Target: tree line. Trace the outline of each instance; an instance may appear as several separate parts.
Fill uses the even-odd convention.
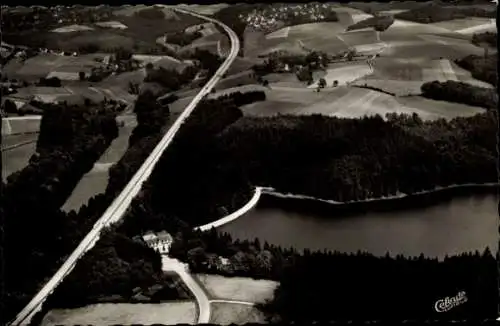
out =
[[[54,272],[61,262],[61,258],[74,248],[72,236],[78,232],[79,221],[70,220],[60,209],[84,174],[90,170],[95,162],[118,134],[115,117],[119,109],[116,105],[102,103],[91,107],[45,104],[36,151],[25,168],[9,176],[7,184],[2,189],[1,206],[5,232],[3,246],[4,256],[2,261],[5,273],[5,297],[4,306],[8,313],[2,314],[2,322],[12,317],[32,296],[48,275]]]
[[[465,69],[470,71],[472,76],[477,79],[491,84],[497,87],[498,83],[497,68],[497,64],[498,54],[492,54],[486,56],[470,55],[463,58],[455,61],[456,64]]]
[[[449,80],[445,82],[434,81],[425,83],[421,86],[422,96],[436,100],[442,100],[450,102],[461,103],[474,106],[478,106],[493,110],[497,108],[498,102],[498,95],[495,88],[485,88],[472,85],[466,83]]]
[[[302,254],[291,248],[284,248],[255,240],[235,240],[227,233],[220,233],[213,229],[207,232],[185,231],[176,235],[169,255],[189,263],[191,272],[274,280],[280,283],[274,294],[274,299],[258,307],[266,313],[269,322],[303,323],[357,320],[362,321],[391,319],[396,321],[417,319],[422,320],[442,318],[458,320],[468,318],[482,319],[495,317],[498,292],[496,285],[496,258],[488,248],[481,254],[477,252],[447,257],[443,260],[427,258],[422,254],[418,257],[389,256],[379,257],[363,252],[349,253],[304,250]],[[445,314],[439,314],[433,309],[436,301],[455,295],[464,290],[469,301]]]
[[[488,9],[472,6],[449,6],[433,2],[429,4],[421,7],[411,9],[394,15],[396,19],[406,20],[426,24],[465,18],[470,17],[475,17],[496,18],[496,6],[492,6]]]
[[[216,144],[229,160],[239,167],[254,185],[271,186],[281,191],[340,201],[347,201],[395,195],[399,191],[407,194],[453,184],[496,182],[496,136],[497,121],[496,112],[489,111],[472,117],[460,117],[450,120],[424,121],[415,114],[405,115],[389,114],[386,122],[379,116],[366,117],[358,119],[347,119],[317,115],[305,116],[281,116],[264,118],[244,117],[218,135]]]

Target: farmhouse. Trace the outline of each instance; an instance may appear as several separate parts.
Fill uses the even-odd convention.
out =
[[[163,253],[168,253],[168,252],[173,241],[173,240],[170,234],[165,231],[162,231],[156,234],[150,231],[148,232],[142,236],[142,238],[147,245],[160,253],[165,254]]]

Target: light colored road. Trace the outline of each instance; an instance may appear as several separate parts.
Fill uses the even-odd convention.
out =
[[[43,304],[47,298],[62,281],[72,270],[80,258],[95,245],[104,227],[117,222],[123,217],[132,200],[140,190],[143,182],[149,177],[155,165],[171,142],[182,125],[194,110],[196,106],[211,90],[234,61],[240,48],[238,37],[229,27],[214,19],[207,17],[182,9],[173,9],[179,12],[190,14],[209,21],[219,25],[228,33],[231,41],[231,50],[229,55],[213,76],[194,98],[174,123],[143,164],[122,191],[96,223],[92,229],[54,275],[9,325],[27,325],[33,316],[41,309]],[[200,304],[200,314],[204,319],[206,309],[203,304],[202,298],[197,296],[198,303]]]
[[[176,259],[170,258],[167,256],[162,256],[162,270],[166,272],[174,272],[178,274],[186,285],[194,295],[196,299],[198,306],[198,324],[208,324],[210,317],[211,313],[210,306],[210,302],[205,292],[192,276],[189,272],[187,265],[181,262]]]
[[[254,306],[256,304],[253,302],[240,301],[230,300],[223,300],[218,299],[214,300],[210,300],[210,303],[221,303],[238,304]]]

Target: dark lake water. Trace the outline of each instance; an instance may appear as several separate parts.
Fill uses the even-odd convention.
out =
[[[234,238],[245,239],[258,238],[262,241],[287,247],[292,246],[299,249],[321,250],[325,249],[346,252],[366,251],[376,255],[384,255],[388,252],[392,254],[415,255],[423,253],[427,256],[442,258],[446,255],[478,250],[482,252],[487,246],[495,253],[498,249],[498,194],[482,194],[465,197],[457,197],[433,206],[405,211],[375,212],[359,215],[331,218],[318,217],[313,214],[299,213],[279,208],[257,207],[245,215],[234,221],[219,228],[219,230],[230,233]]]

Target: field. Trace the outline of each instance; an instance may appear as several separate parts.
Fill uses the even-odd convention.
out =
[[[229,4],[221,3],[220,4],[206,5],[182,5],[182,7],[205,15],[212,15],[219,11],[220,10],[228,6],[229,6]]]
[[[93,28],[88,26],[80,25],[70,25],[68,26],[60,27],[56,29],[52,30],[52,32],[59,33],[68,33],[82,31],[86,31],[93,30]]]
[[[73,72],[77,76],[78,72],[81,71],[88,73],[92,68],[101,66],[102,65],[93,59],[100,57],[104,57],[104,55],[95,54],[93,55],[82,55],[77,57],[67,56],[61,56],[53,54],[43,54],[31,58],[25,61],[23,64],[15,62],[17,60],[11,60],[4,68],[4,73],[11,78],[21,78],[24,80],[36,80],[42,77],[46,77],[53,72]]]
[[[93,169],[84,175],[75,188],[61,209],[68,211],[73,209],[78,210],[82,205],[87,203],[89,199],[99,193],[104,193],[108,183],[108,169],[115,163],[121,159],[128,147],[129,138],[137,123],[134,115],[121,115],[117,117],[118,124],[123,123],[123,127],[119,126],[119,132],[118,137],[113,140],[110,145],[94,165]]]
[[[61,208],[64,211],[68,212],[72,210],[78,211],[82,205],[87,204],[89,199],[98,194],[105,192],[108,182],[108,173],[109,165],[102,165],[96,163],[93,169],[84,175],[80,180],[69,197]]]
[[[127,26],[117,21],[109,21],[105,22],[98,22],[94,24],[99,27],[108,28],[124,29],[128,28]]]
[[[233,303],[223,303],[215,302],[211,304],[211,312],[210,323],[220,325],[231,325],[229,324],[243,325],[247,323],[265,323],[265,318],[264,314],[255,307],[250,305],[241,304]]]
[[[36,142],[38,137],[38,133],[25,133],[27,134],[7,135],[2,135],[1,141],[1,145],[2,151],[8,148],[12,148],[18,145],[27,143]]]
[[[325,80],[327,85],[332,85],[334,81],[337,81],[339,86],[346,85],[346,84],[370,74],[371,74],[371,70],[369,69],[368,65],[364,64],[357,65],[349,65],[342,67],[335,68],[331,68],[327,69],[327,74],[323,77]],[[308,87],[309,88],[317,88],[317,81]]]
[[[36,142],[31,142],[31,143],[21,146],[15,148],[10,150],[2,151],[2,180],[5,182],[8,176],[15,172],[22,170],[26,166],[28,165],[30,157],[35,153],[36,149]]]
[[[422,2],[412,1],[393,1],[389,3],[385,2],[348,2],[347,6],[370,13],[384,11],[404,11],[420,7],[426,4]]]
[[[50,311],[44,318],[41,324],[42,326],[63,325],[90,325],[106,325],[119,324],[123,325],[140,324],[144,325],[159,324],[167,325],[180,324],[194,324],[196,316],[196,304],[193,302],[172,302],[170,303],[148,304],[97,304],[75,309],[58,309]]]
[[[408,113],[418,113],[424,119],[450,118],[454,116],[469,115],[484,111],[480,108],[468,106],[461,106],[445,102],[416,100],[412,102],[405,102],[406,97],[393,96],[373,90],[348,86],[341,86],[334,88],[328,86],[319,93],[309,89],[305,85],[301,87],[275,86],[275,83],[270,83],[270,88],[266,90],[266,101],[253,103],[242,107],[245,115],[254,116],[271,116],[279,114],[292,114],[296,115],[311,114],[321,114],[340,117],[353,118],[377,114],[383,117],[389,112]],[[397,95],[420,94],[420,87],[423,81],[405,81],[378,79],[362,79],[352,84],[357,85],[367,85],[393,92]]]
[[[27,117],[22,117],[2,118],[2,135],[15,135],[29,133],[34,133],[39,132],[40,128],[40,116],[25,116]]]
[[[207,291],[210,298],[212,299],[229,300],[256,303],[263,303],[267,300],[272,299],[274,291],[277,285],[277,282],[266,280],[255,280],[250,278],[238,277],[226,277],[214,275],[200,274],[196,274],[198,279]]]
[[[491,19],[487,18],[475,17],[470,17],[465,19],[457,19],[446,21],[429,24],[429,25],[444,28],[451,31],[456,31],[465,29],[473,27],[479,26],[490,23]]]

